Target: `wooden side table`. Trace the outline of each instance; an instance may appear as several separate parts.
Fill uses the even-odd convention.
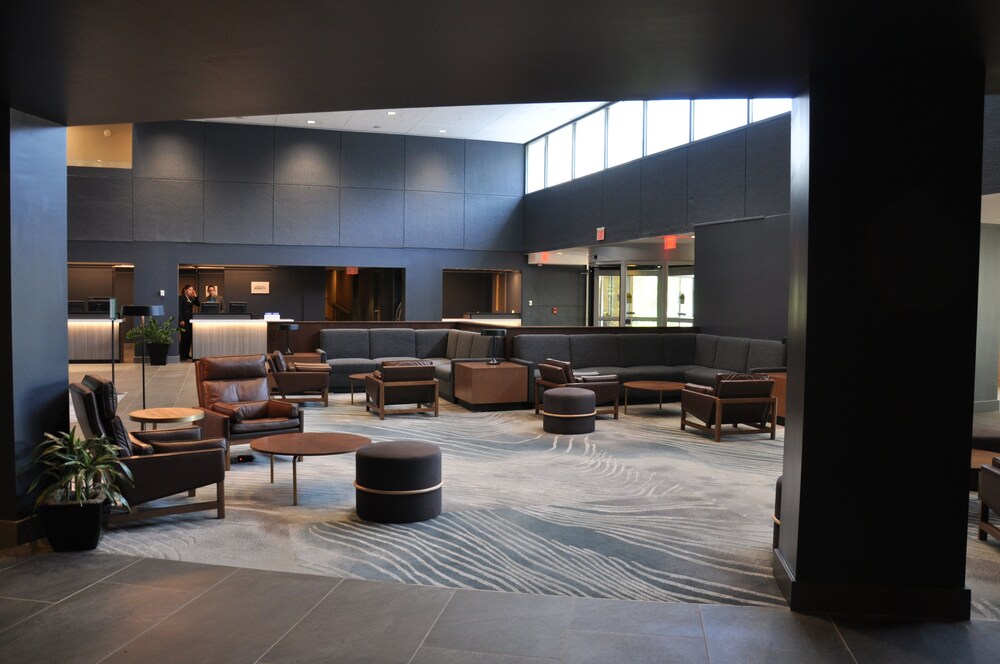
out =
[[[777,398],[776,412],[777,418],[783,425],[785,420],[785,415],[787,388],[787,373],[783,372],[772,372],[767,374],[774,380],[773,396]]]
[[[527,366],[505,361],[495,365],[490,365],[484,362],[455,362],[453,380],[455,400],[474,406],[479,406],[503,404],[519,404],[527,402]]]
[[[189,423],[204,419],[204,411],[195,408],[175,407],[165,407],[163,408],[151,408],[133,411],[129,413],[129,420],[141,422],[141,430],[146,430],[146,424],[152,424],[152,429],[156,430],[158,424],[171,423]]]

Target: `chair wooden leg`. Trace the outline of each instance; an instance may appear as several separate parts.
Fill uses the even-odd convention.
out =
[[[196,489],[192,489],[188,491],[188,497],[196,497]]]
[[[715,415],[714,436],[715,442],[721,442],[722,413],[722,409],[721,404],[717,404],[716,409]]]
[[[217,518],[221,519],[225,519],[225,500],[224,481],[219,481],[216,486],[217,488],[217,501],[218,505],[217,510]]]

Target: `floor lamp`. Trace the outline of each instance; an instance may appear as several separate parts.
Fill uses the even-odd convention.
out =
[[[141,358],[142,372],[142,408],[146,409],[145,374],[145,347],[146,343],[145,334],[145,320],[146,316],[155,316],[164,314],[164,310],[163,305],[136,305],[123,305],[121,313],[122,317],[129,316],[140,316],[141,320],[142,336],[142,354]]]
[[[286,333],[286,348],[285,355],[293,355],[294,353],[290,348],[290,344],[289,340],[290,336],[290,331],[296,331],[299,329],[299,325],[295,323],[284,323],[278,325],[279,330],[284,330]]]
[[[489,329],[482,329],[480,333],[483,336],[490,337],[490,358],[487,363],[490,365],[497,365],[502,362],[496,358],[495,343],[496,338],[502,338],[506,336],[506,329],[491,328]]]

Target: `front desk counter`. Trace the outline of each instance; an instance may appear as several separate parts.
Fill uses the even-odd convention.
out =
[[[121,319],[110,320],[109,314],[77,314],[68,319],[68,361],[96,361],[111,362],[113,353],[115,360],[121,360],[119,339]]]
[[[195,314],[192,320],[192,355],[196,358],[215,356],[255,354],[265,354],[267,350],[267,337],[268,323],[277,321],[251,318],[250,314]]]

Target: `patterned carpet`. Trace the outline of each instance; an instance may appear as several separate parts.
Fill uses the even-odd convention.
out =
[[[399,415],[381,421],[339,393],[328,408],[307,409],[307,430],[352,432],[378,440],[409,439],[431,442],[443,448],[443,515],[429,522],[401,525],[361,523],[354,512],[354,455],[308,458],[298,466],[299,506],[291,506],[291,460],[280,456],[275,462],[275,484],[268,483],[268,458],[257,453],[255,463],[235,464],[226,479],[227,519],[216,520],[206,513],[150,521],[108,530],[99,547],[102,551],[150,557],[440,586],[623,599],[785,606],[770,571],[774,480],[781,473],[782,429],[775,442],[762,435],[731,436],[718,444],[702,434],[680,431],[677,404],[635,406],[618,421],[601,417],[593,435],[565,436],[542,433],[540,417],[527,410],[475,414],[442,401],[441,416]],[[978,542],[972,529],[979,502],[970,500],[969,586],[973,588],[973,615],[1000,618],[1000,546]],[[234,448],[236,453],[251,451],[245,445]]]

